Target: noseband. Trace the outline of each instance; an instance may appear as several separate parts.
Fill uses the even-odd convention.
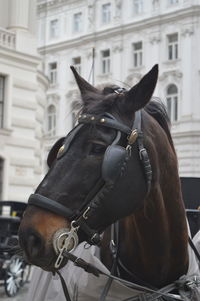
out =
[[[79,124],[66,136],[64,145],[58,154],[57,159],[58,160],[66,154],[72,141],[80,130],[85,125],[93,125],[102,126],[116,130],[116,136],[111,145],[108,146],[105,152],[103,160],[101,178],[87,195],[80,209],[75,211],[74,211],[66,207],[51,199],[36,193],[31,195],[28,201],[28,205],[33,205],[50,211],[64,217],[71,222],[71,229],[62,229],[63,231],[56,232],[53,240],[55,252],[59,255],[54,266],[58,269],[63,259],[63,253],[66,249],[69,253],[75,249],[79,242],[77,233],[79,229],[87,235],[87,241],[91,244],[99,244],[100,240],[100,235],[97,230],[91,229],[88,224],[91,217],[98,214],[97,199],[112,190],[115,183],[120,180],[120,178],[125,171],[129,160],[131,156],[132,145],[137,142],[137,147],[142,164],[146,181],[147,189],[147,193],[149,193],[151,187],[152,173],[151,166],[148,154],[143,142],[143,133],[141,129],[141,111],[137,111],[135,114],[135,118],[132,129],[117,120],[114,116],[109,113],[106,113],[102,116],[87,114],[80,115],[78,120]],[[122,133],[127,135],[127,143],[126,147],[123,147],[118,144]]]

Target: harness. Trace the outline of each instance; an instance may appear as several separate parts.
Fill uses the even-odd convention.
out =
[[[155,300],[160,296],[164,296],[168,298],[181,300],[179,296],[175,296],[167,294],[169,290],[156,290],[129,282],[114,276],[117,266],[117,246],[115,238],[111,239],[112,249],[113,255],[115,259],[113,265],[110,275],[104,273],[82,259],[75,256],[72,253],[79,243],[78,231],[81,230],[87,235],[87,241],[91,244],[97,245],[101,242],[101,237],[100,233],[89,226],[89,222],[92,217],[98,214],[99,202],[103,197],[113,189],[114,184],[118,181],[125,171],[128,163],[131,157],[132,147],[136,143],[146,182],[146,192],[149,193],[151,187],[152,175],[152,170],[148,154],[144,144],[143,133],[141,127],[141,111],[135,112],[135,119],[132,128],[125,125],[119,121],[110,113],[106,113],[102,116],[87,114],[79,115],[78,124],[66,137],[64,144],[58,154],[57,161],[66,154],[72,142],[83,126],[90,125],[102,126],[116,130],[116,136],[111,145],[108,146],[105,152],[102,164],[101,178],[88,194],[79,210],[74,211],[51,199],[37,193],[31,195],[28,201],[28,205],[33,205],[50,211],[64,217],[71,222],[71,229],[61,229],[54,234],[53,241],[54,250],[58,256],[55,264],[55,268],[60,277],[65,295],[67,301],[71,301],[64,279],[58,270],[64,258],[72,261],[78,266],[84,269],[84,270],[97,276],[103,274],[109,277],[108,283],[106,285],[101,297],[101,301],[105,300],[108,291],[113,279],[118,280],[132,288],[140,289],[142,292],[154,294],[147,300]],[[123,133],[127,136],[127,144],[124,148],[118,144]]]

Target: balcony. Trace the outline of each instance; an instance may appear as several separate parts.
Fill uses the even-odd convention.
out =
[[[15,49],[15,45],[16,39],[15,33],[11,32],[0,27],[0,46],[7,47],[5,48]]]

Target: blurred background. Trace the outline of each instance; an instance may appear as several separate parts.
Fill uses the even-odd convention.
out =
[[[58,138],[66,135],[76,122],[76,116],[81,104],[76,84],[69,66],[74,65],[80,74],[87,80],[94,85],[114,83],[127,89],[137,83],[144,74],[155,64],[159,64],[159,79],[154,95],[160,98],[165,103],[172,125],[171,130],[177,153],[184,200],[187,208],[197,209],[200,205],[200,54],[200,0],[72,0],[0,0],[0,200],[26,202],[29,196],[34,190],[47,170],[46,160],[48,152],[52,145]],[[2,215],[7,209],[12,216],[22,217],[6,205],[2,210]]]
[[[160,97],[166,105],[172,124],[172,133],[178,157],[180,175],[184,180],[184,184],[192,193],[200,184],[200,31],[200,0],[96,0],[31,0],[0,0],[0,199],[26,201],[29,195],[35,188],[47,170],[46,160],[47,154],[51,146],[58,137],[63,136],[72,128],[75,122],[75,117],[80,106],[78,99],[78,91],[69,65],[74,65],[82,76],[87,80],[96,85],[110,82],[128,88],[136,83],[154,64],[158,63],[160,69],[158,83],[154,95]]]

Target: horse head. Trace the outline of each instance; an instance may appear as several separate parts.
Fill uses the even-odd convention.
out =
[[[144,110],[151,99],[158,78],[158,67],[156,64],[139,82],[129,90],[122,89],[116,86],[105,87],[101,90],[94,87],[87,82],[71,67],[80,91],[83,104],[78,120],[78,125],[65,137],[56,142],[50,151],[48,158],[49,171],[37,188],[34,194],[30,196],[27,209],[24,215],[19,232],[19,240],[26,257],[30,262],[43,268],[52,271],[63,266],[67,262],[63,260],[57,261],[58,254],[67,240],[67,250],[72,251],[80,241],[86,241],[91,244],[99,244],[101,239],[100,234],[109,226],[115,222],[131,215],[136,212],[141,215],[149,205],[152,215],[156,213],[152,210],[153,194],[155,198],[155,206],[159,207],[161,214],[165,215],[165,210],[163,201],[168,179],[177,181],[178,177],[176,156],[170,134],[164,117],[156,121],[158,110],[151,104],[148,109]],[[166,233],[160,235],[166,236],[166,242],[160,246],[164,249],[169,242],[168,225],[163,218],[161,228],[154,231],[165,229]],[[179,191],[180,187],[178,186],[177,195],[180,199]],[[179,205],[182,214],[184,209]],[[173,188],[170,192],[176,194]],[[144,237],[149,234],[146,230]],[[170,175],[165,174],[167,169]],[[158,205],[157,198],[161,200]],[[154,223],[147,227],[151,228]]]

